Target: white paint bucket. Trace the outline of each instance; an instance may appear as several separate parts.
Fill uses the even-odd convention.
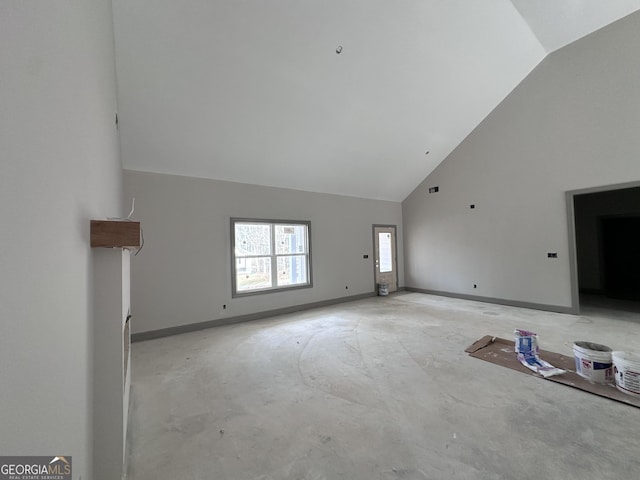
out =
[[[640,355],[635,353],[618,351],[612,352],[612,356],[614,367],[615,379],[616,387],[622,392],[633,395],[640,396]]]
[[[389,287],[387,283],[383,282],[379,284],[378,293],[379,296],[385,296],[389,294]]]
[[[613,381],[612,349],[607,346],[585,341],[576,341],[573,346],[576,368],[576,373],[582,377],[588,380],[599,383],[608,383]]]

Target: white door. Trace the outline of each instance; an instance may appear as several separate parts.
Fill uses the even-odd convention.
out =
[[[389,288],[389,292],[397,291],[397,269],[396,246],[396,226],[373,226],[374,235],[375,274],[375,280],[376,286],[381,283],[387,283]]]

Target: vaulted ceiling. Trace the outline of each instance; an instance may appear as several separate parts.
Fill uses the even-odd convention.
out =
[[[488,114],[549,53],[640,8],[640,0],[357,0],[113,0],[122,160],[126,169],[184,175],[396,201],[402,201]]]

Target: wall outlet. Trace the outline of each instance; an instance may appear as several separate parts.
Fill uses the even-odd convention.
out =
[[[477,288],[477,284],[474,284],[473,287],[474,289]]]
[[[548,255],[548,258],[557,258],[558,256],[557,252],[550,252],[546,255]]]

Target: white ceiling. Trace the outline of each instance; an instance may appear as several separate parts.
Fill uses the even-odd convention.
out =
[[[640,4],[639,0],[511,0],[527,22],[538,39],[548,52],[556,50],[639,9]]]
[[[269,2],[258,0],[113,0],[116,43],[120,128],[123,165],[128,169],[194,176],[336,194],[402,201],[499,103],[548,53],[639,8],[640,0],[512,0],[408,0],[393,2],[386,0],[276,0]]]

